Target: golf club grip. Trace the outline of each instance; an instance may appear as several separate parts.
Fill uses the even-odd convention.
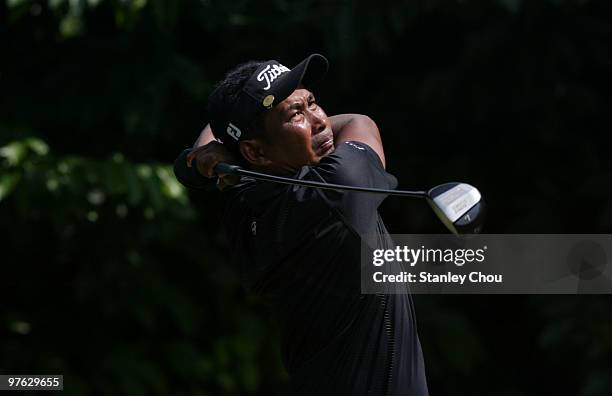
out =
[[[242,169],[239,166],[227,164],[228,163],[218,163],[215,167],[215,173],[218,174],[238,174],[238,171]]]
[[[332,190],[342,190],[381,194],[401,196],[406,196],[422,198],[427,198],[427,193],[424,191],[411,191],[393,190],[336,184],[296,179],[273,175],[261,173],[243,169],[239,166],[231,165],[224,163],[220,163],[215,166],[215,171],[217,174],[222,173],[237,174],[250,177],[257,179],[286,184],[297,185]]]

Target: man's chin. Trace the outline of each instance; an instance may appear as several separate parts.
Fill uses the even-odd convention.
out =
[[[316,153],[315,154],[310,162],[310,165],[316,165],[326,156],[330,154],[334,151],[335,147],[331,146],[328,150],[324,151],[320,151]]]
[[[331,145],[327,150],[322,156],[323,157],[330,154],[335,151],[335,146],[332,141],[332,144]]]
[[[317,146],[314,150],[315,154],[319,157],[323,157],[333,152],[335,148],[334,145],[333,139],[331,139],[324,142]]]

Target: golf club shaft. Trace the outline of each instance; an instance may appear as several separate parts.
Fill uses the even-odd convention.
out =
[[[256,172],[243,169],[241,167],[224,163],[218,163],[215,168],[217,174],[223,173],[232,174],[236,174],[262,180],[286,184],[298,185],[308,187],[333,190],[344,190],[380,194],[403,196],[422,198],[428,198],[426,191],[417,191],[395,190],[373,188],[343,185],[296,179],[273,175]]]

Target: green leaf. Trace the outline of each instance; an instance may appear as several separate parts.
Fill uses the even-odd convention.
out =
[[[43,141],[37,138],[29,138],[24,141],[28,148],[29,148],[37,154],[41,156],[47,155],[48,151],[49,153],[49,148],[47,144]]]
[[[186,192],[183,186],[178,182],[169,166],[165,167],[160,166],[155,169],[157,175],[161,181],[161,189],[163,194],[170,198],[175,199],[180,199],[186,196]]]
[[[26,155],[27,151],[26,147],[23,142],[17,141],[16,142],[12,142],[7,145],[0,148],[0,156],[5,158],[9,166],[16,166],[22,162]]]
[[[11,173],[0,176],[0,201],[1,201],[12,192],[15,188],[21,177],[21,175],[17,173]]]

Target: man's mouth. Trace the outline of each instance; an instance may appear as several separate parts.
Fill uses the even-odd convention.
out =
[[[312,145],[313,149],[317,154],[321,155],[325,154],[333,147],[334,143],[333,138],[333,134],[331,130],[328,130],[317,134],[313,136]]]

